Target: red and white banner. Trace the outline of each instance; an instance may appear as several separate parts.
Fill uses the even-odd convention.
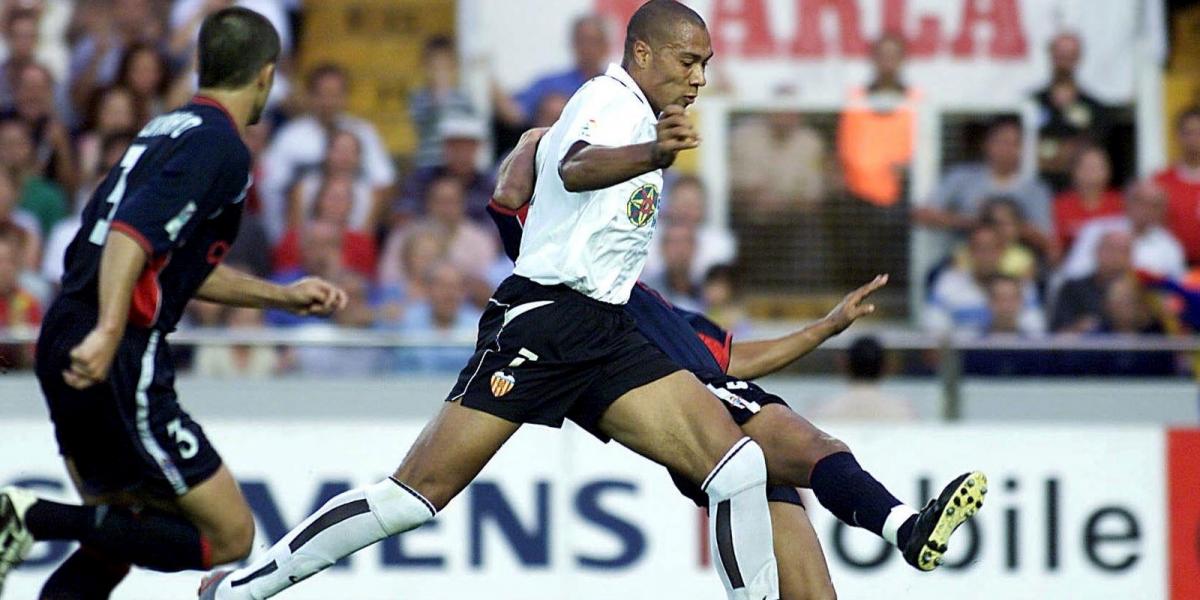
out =
[[[810,103],[839,103],[850,87],[864,84],[871,75],[867,61],[870,43],[883,32],[896,32],[907,38],[909,48],[908,81],[923,88],[932,101],[944,104],[993,106],[1018,102],[1046,83],[1049,73],[1046,43],[1060,31],[1078,32],[1085,45],[1080,77],[1084,87],[1105,101],[1125,103],[1133,99],[1139,39],[1152,54],[1160,54],[1163,43],[1162,0],[683,0],[707,19],[716,54],[709,71],[715,84],[742,99],[765,99],[784,95]],[[463,0],[460,6],[460,27],[468,53],[488,58],[494,76],[508,89],[518,90],[538,76],[570,67],[569,32],[573,18],[593,10],[610,17],[614,59],[618,58],[628,18],[644,0]]]
[[[905,599],[1120,598],[1190,600],[1200,597],[1200,564],[1196,540],[1200,516],[1200,432],[1141,427],[979,426],[832,427],[831,432],[848,442],[864,465],[902,498],[918,504],[944,482],[966,469],[979,468],[989,473],[991,488],[985,509],[955,540],[946,567],[933,574],[916,573],[873,535],[841,525],[814,502],[809,509],[841,597]],[[720,583],[707,563],[699,512],[677,494],[662,469],[613,444],[602,445],[575,428],[560,432],[530,426],[517,435],[470,488],[434,521],[419,530],[364,550],[344,564],[301,584],[281,598],[564,600],[691,598],[717,600],[723,597]],[[422,424],[349,421],[211,421],[205,427],[239,479],[257,517],[259,546],[274,540],[333,495],[345,489],[380,479],[394,467]],[[0,485],[16,481],[50,495],[71,498],[48,426],[40,421],[0,421]],[[118,589],[115,600],[193,597],[198,575],[135,572]],[[5,592],[13,598],[33,598],[52,569],[71,549],[66,543],[41,543],[24,566],[10,576]]]

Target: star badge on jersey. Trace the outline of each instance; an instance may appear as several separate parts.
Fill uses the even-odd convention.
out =
[[[652,222],[657,211],[660,196],[658,188],[651,184],[645,184],[632,193],[627,204],[627,217],[632,224],[638,227],[642,227]]]
[[[502,397],[511,391],[515,385],[515,378],[512,374],[501,371],[497,371],[492,374],[490,382],[490,387],[494,397],[498,398]]]

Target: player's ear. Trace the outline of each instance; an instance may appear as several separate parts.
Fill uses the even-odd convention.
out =
[[[634,59],[640,68],[648,68],[652,59],[652,50],[648,44],[642,40],[635,40],[634,45]]]
[[[268,63],[262,67],[262,68],[257,79],[257,87],[260,89],[269,89],[272,85],[276,69],[276,63]]]

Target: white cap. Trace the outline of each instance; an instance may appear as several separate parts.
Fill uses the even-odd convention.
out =
[[[460,139],[485,140],[487,136],[486,127],[481,120],[468,116],[451,116],[442,120],[439,126],[439,133],[443,139]]]

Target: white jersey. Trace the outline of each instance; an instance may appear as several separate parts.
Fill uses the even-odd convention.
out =
[[[567,103],[560,118],[540,141],[536,157],[537,179],[514,273],[544,285],[563,284],[592,298],[612,304],[625,304],[643,268],[657,218],[659,197],[663,179],[661,170],[652,171],[611,187],[588,192],[574,193],[566,191],[558,167],[568,150],[580,140],[592,145],[615,147],[655,141],[657,118],[644,95],[625,70],[613,63],[604,74],[585,83]]]

